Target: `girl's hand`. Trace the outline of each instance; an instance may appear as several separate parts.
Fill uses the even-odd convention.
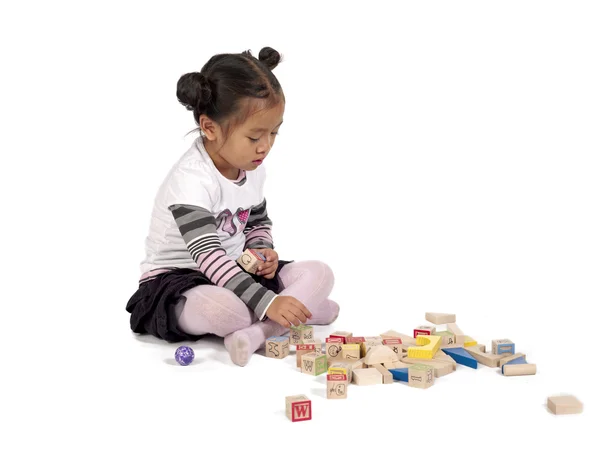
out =
[[[312,318],[312,313],[299,300],[292,296],[284,296],[278,295],[273,301],[265,313],[267,317],[272,320],[289,329],[292,325],[297,326],[301,323],[305,323],[308,319]]]
[[[265,278],[270,279],[274,278],[276,270],[278,267],[278,254],[275,250],[268,248],[261,249],[253,249],[263,254],[267,260],[259,265],[256,275],[262,276]]]

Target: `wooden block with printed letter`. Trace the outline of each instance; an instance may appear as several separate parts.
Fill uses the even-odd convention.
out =
[[[327,360],[325,354],[318,354],[313,352],[302,355],[301,365],[301,369],[303,373],[309,374],[317,376],[326,372],[327,370]]]
[[[347,376],[344,374],[327,374],[327,399],[347,399],[347,390],[349,382]]]
[[[408,368],[409,374],[409,386],[421,388],[426,389],[430,387],[434,384],[434,371],[432,367],[420,364],[416,364]]]
[[[266,340],[265,347],[265,356],[278,359],[282,359],[289,355],[289,338],[285,336],[272,336]]]
[[[256,250],[252,249],[246,249],[240,256],[237,260],[242,269],[251,274],[255,274],[257,270],[259,265],[266,260],[266,259],[262,253]]]
[[[309,400],[307,396],[303,395],[295,395],[293,396],[288,396],[285,398],[286,402],[286,416],[293,422],[311,420],[312,418],[312,409],[311,400]]]

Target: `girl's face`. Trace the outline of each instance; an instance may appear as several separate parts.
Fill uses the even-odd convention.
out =
[[[206,136],[205,147],[219,170],[226,178],[237,179],[239,169],[247,171],[255,170],[267,156],[274,144],[277,133],[283,121],[285,104],[281,101],[276,106],[263,110],[251,115],[245,122],[235,128],[225,143],[223,131],[219,125],[204,116],[204,124],[201,119],[201,125]]]

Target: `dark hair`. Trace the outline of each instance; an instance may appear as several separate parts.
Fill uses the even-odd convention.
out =
[[[259,109],[269,108],[285,100],[281,86],[272,71],[280,62],[282,58],[278,52],[269,47],[265,47],[260,50],[258,58],[254,57],[249,50],[236,54],[227,53],[214,55],[202,68],[200,72],[187,73],[181,76],[177,84],[177,97],[180,103],[193,112],[194,119],[199,126],[199,116],[205,114],[225,128],[225,134],[229,137],[232,127],[245,121],[252,111],[249,105],[249,100],[254,98],[264,100],[259,103]]]

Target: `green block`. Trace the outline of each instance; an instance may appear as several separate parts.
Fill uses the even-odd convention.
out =
[[[440,331],[435,333],[434,334],[434,335],[439,336],[454,336],[454,334],[448,331]]]
[[[325,354],[323,354],[315,358],[315,375],[319,375],[324,373],[327,372],[327,358]]]
[[[427,371],[431,369],[433,369],[433,367],[428,365],[422,364],[414,364],[409,367],[409,369],[420,371]]]

